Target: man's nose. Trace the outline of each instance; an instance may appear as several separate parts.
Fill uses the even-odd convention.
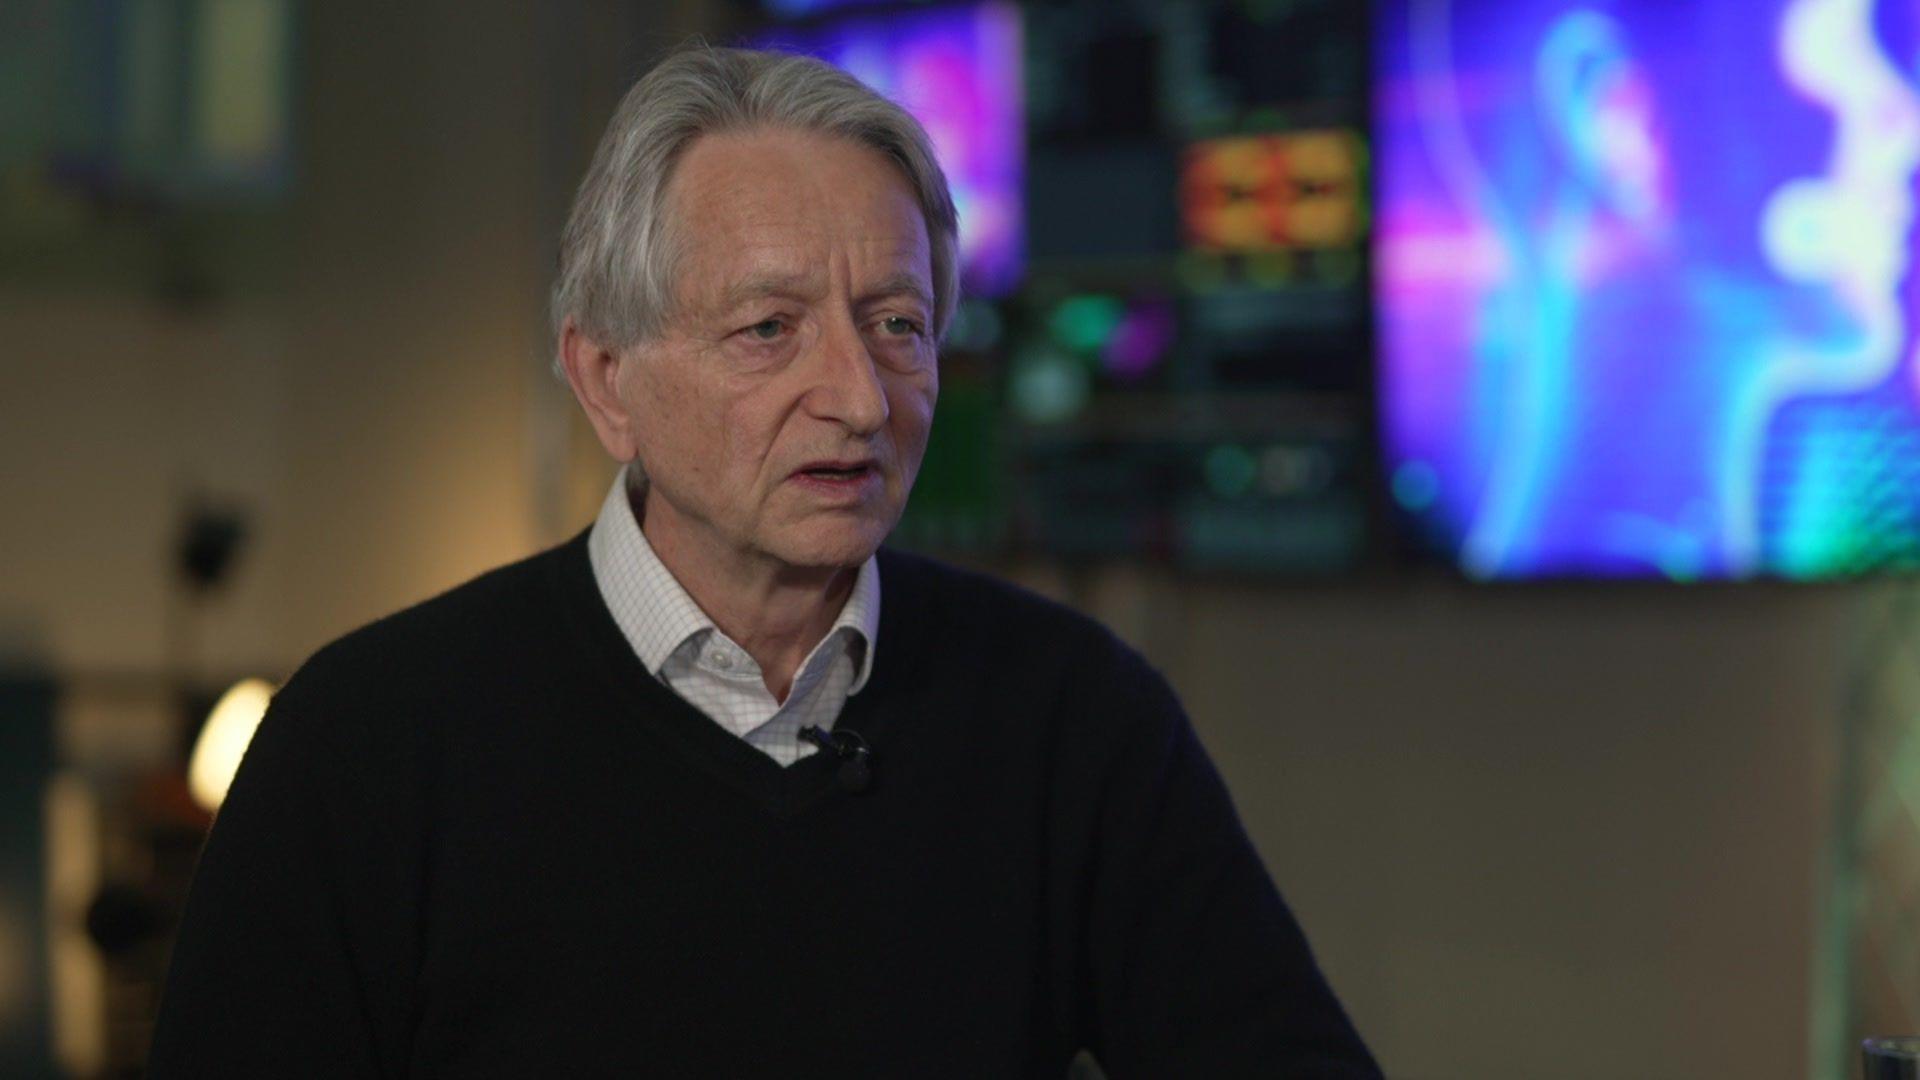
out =
[[[868,343],[853,318],[832,319],[816,343],[812,367],[813,384],[809,389],[805,404],[817,416],[843,424],[854,434],[865,437],[878,433],[889,417],[889,407],[885,388]]]

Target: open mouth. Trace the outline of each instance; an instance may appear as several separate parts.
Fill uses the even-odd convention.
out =
[[[865,486],[875,480],[879,474],[877,466],[872,461],[826,461],[809,464],[793,473],[793,479],[814,486],[818,490],[832,490],[845,491],[864,490]]]

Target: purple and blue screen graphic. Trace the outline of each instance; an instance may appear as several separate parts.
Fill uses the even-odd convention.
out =
[[[1920,179],[1920,2],[1909,0],[1386,0],[1377,8],[1377,285],[1383,431],[1394,496],[1424,538],[1476,577],[1821,578],[1920,565],[1920,364],[1916,364],[1915,199]]]
[[[877,0],[764,0],[763,6],[772,13],[784,17],[806,17],[834,11],[865,6],[872,6]]]
[[[994,2],[962,7],[851,17],[826,26],[775,30],[754,44],[807,53],[836,65],[909,111],[927,130],[949,184],[958,215],[963,290],[973,296],[1001,296],[1017,286],[1024,272],[1024,92],[1021,21],[1018,9],[1011,3]]]

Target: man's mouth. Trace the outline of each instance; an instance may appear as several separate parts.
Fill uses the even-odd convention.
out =
[[[803,475],[827,479],[854,479],[874,470],[874,462],[861,460],[849,460],[847,461],[822,461],[809,463],[796,471],[795,475]]]
[[[876,462],[870,460],[826,460],[811,462],[791,474],[793,478],[821,485],[854,487],[860,485],[877,476],[879,472]]]

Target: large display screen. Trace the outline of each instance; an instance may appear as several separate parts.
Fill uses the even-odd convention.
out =
[[[959,217],[963,288],[969,296],[1002,296],[1021,280],[1024,262],[1023,200],[1024,150],[1021,14],[1012,3],[992,2],[965,6],[853,16],[824,25],[779,29],[755,38],[752,45],[804,52],[842,68],[876,91],[905,107],[926,129],[946,175]]]
[[[1394,497],[1420,538],[1477,577],[1822,578],[1920,564],[1920,366],[1915,363],[1914,203],[1920,171],[1920,8],[1908,0],[1384,0],[1376,6],[1376,293],[1383,438]]]

